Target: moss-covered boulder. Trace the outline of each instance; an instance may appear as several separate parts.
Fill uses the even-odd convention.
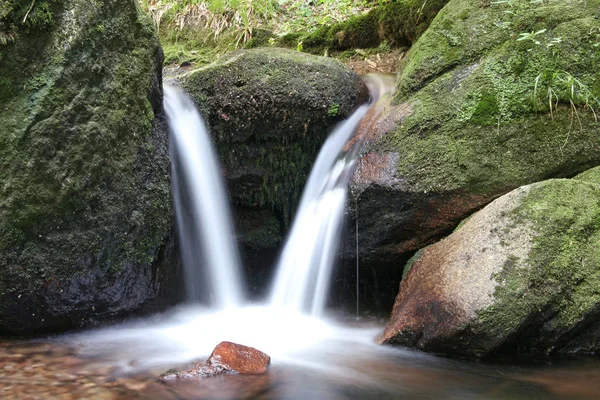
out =
[[[77,327],[137,309],[157,296],[168,267],[157,261],[163,241],[168,234],[171,216],[168,155],[165,129],[158,117],[162,109],[161,76],[162,53],[151,22],[139,10],[135,0],[110,0],[96,1],[66,0],[24,1],[8,0],[0,5],[0,199],[0,334],[21,334]]]
[[[358,199],[360,258],[365,261],[394,263],[397,257],[416,250],[448,233],[465,217],[500,195],[522,185],[550,178],[568,177],[600,164],[600,124],[597,118],[600,107],[600,37],[599,0],[492,1],[451,0],[437,15],[430,26],[409,51],[397,79],[398,93],[364,151],[357,169],[376,173],[357,175],[352,190]],[[355,253],[354,237],[351,233],[345,247],[349,258]]]
[[[295,210],[310,169],[323,142],[334,125],[350,115],[356,107],[368,99],[368,92],[360,77],[336,60],[283,49],[253,49],[234,52],[226,55],[214,63],[177,78],[182,87],[189,93],[203,113],[213,134],[233,201],[242,244],[253,250],[276,247]]]
[[[390,321],[381,339],[383,343],[397,344],[463,356],[480,357],[511,353],[595,353],[600,351],[600,167],[575,179],[554,179],[521,187],[499,198],[473,216],[447,238],[425,249],[416,257],[406,278],[402,283]]]
[[[435,16],[449,0],[402,0],[379,5],[366,14],[357,16],[331,26],[324,26],[309,34],[299,33],[292,33],[279,38],[273,38],[273,42],[279,45],[290,46],[300,48],[304,51],[317,54],[322,54],[327,51],[344,50],[354,48],[367,48],[376,47],[382,43],[394,46],[406,46],[412,44],[427,28]],[[249,44],[256,46],[255,42]],[[268,41],[262,41],[263,45]]]

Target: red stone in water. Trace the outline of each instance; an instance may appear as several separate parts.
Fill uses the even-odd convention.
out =
[[[210,377],[225,373],[254,374],[261,374],[265,373],[270,363],[270,356],[254,348],[226,341],[218,344],[206,362],[202,364],[197,362],[192,369],[162,376],[160,379],[164,381],[171,381],[197,379],[203,377]]]
[[[206,364],[213,366],[221,366],[228,371],[235,372],[242,374],[260,374],[265,373],[270,362],[270,356],[254,348],[230,342],[225,341],[218,344],[213,351]]]

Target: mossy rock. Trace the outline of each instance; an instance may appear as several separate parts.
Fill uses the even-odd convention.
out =
[[[362,257],[380,262],[417,250],[450,232],[463,219],[495,198],[519,186],[549,178],[569,177],[600,164],[600,124],[596,118],[600,107],[600,50],[600,20],[597,13],[600,1],[559,0],[502,2],[451,0],[437,15],[427,30],[411,48],[398,74],[396,99],[382,118],[382,127],[366,146],[358,168],[369,169],[370,159],[390,159],[379,179],[353,183],[353,190],[357,198],[361,240],[359,247]],[[355,251],[350,237],[345,248],[350,258]]]
[[[188,92],[204,115],[214,138],[237,214],[238,227],[248,227],[240,233],[242,243],[253,249],[276,246],[292,218],[311,167],[323,142],[332,128],[368,99],[368,92],[361,78],[335,59],[309,55],[292,50],[263,48],[237,51],[226,55],[214,63],[177,78],[181,86]],[[279,221],[279,229],[273,229],[273,217]],[[256,221],[251,226],[242,220]]]
[[[151,22],[140,11],[134,0],[116,1],[53,0],[30,3],[10,1],[0,7],[1,29],[11,35],[0,48],[0,182],[0,333],[15,334],[42,332],[76,327],[136,310],[159,294],[165,267],[156,263],[162,245],[169,232],[171,216],[169,170],[166,131],[159,115],[162,111],[161,71],[162,53]]]
[[[275,38],[272,42],[280,46],[297,48],[313,54],[322,54],[327,51],[338,51],[355,48],[370,48],[375,47],[385,42],[393,46],[406,46],[412,44],[427,28],[435,16],[449,0],[405,0],[377,6],[365,15],[359,15],[331,26],[324,26],[309,34],[295,33],[286,35],[280,38]]]
[[[414,261],[411,271],[402,283],[390,321],[382,337],[381,342],[416,347],[426,350],[476,358],[519,353],[551,354],[556,352],[569,353],[597,353],[600,349],[600,166],[576,179],[554,179],[521,187],[498,199],[473,216],[459,229],[447,238],[425,249]]]

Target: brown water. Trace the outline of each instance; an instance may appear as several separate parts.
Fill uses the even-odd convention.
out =
[[[362,348],[348,349],[343,357],[338,350],[328,355],[325,349],[323,357],[333,356],[342,369],[338,369],[325,362],[323,368],[313,365],[306,367],[300,362],[295,365],[274,363],[267,374],[259,376],[227,375],[190,382],[165,384],[158,381],[157,377],[164,369],[148,370],[125,375],[121,366],[117,367],[101,356],[89,357],[80,355],[79,350],[53,341],[0,341],[0,399],[137,399],[417,399],[600,399],[600,360],[596,358],[565,359],[517,365],[494,365],[450,360],[413,351],[384,349],[366,357]]]

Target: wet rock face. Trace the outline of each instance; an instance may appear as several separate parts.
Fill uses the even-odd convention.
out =
[[[206,377],[210,377],[225,373],[233,373],[255,375],[265,373],[270,363],[270,356],[254,348],[230,342],[225,341],[220,343],[216,346],[208,360],[204,364],[196,363],[193,368],[189,370],[163,376],[161,379],[165,381],[184,380]]]
[[[160,293],[171,266],[160,249],[172,248],[172,244],[162,245],[169,232],[171,213],[166,127],[162,118],[161,50],[150,20],[140,13],[136,1],[98,1],[60,0],[29,3],[8,1],[0,17],[0,157],[0,334],[26,334],[78,327],[137,310]]]
[[[228,54],[213,64],[174,79],[189,93],[205,116],[214,138],[232,198],[241,242],[249,253],[277,246],[294,213],[311,167],[324,140],[336,124],[350,115],[357,107],[368,100],[368,89],[357,75],[336,60],[277,48],[238,51]]]
[[[397,81],[397,94],[393,102],[383,111],[364,148],[352,186],[352,193],[357,200],[359,233],[359,256],[362,263],[394,265],[394,261],[450,233],[459,222],[494,199],[520,186],[550,178],[569,177],[600,164],[600,124],[582,96],[573,99],[567,87],[559,82],[573,76],[597,99],[600,95],[596,72],[600,65],[600,54],[595,46],[600,38],[594,33],[600,29],[600,21],[594,17],[598,3],[557,0],[524,4],[518,15],[511,14],[511,6],[502,2],[451,0],[437,15],[426,32],[415,42],[401,65]],[[353,220],[347,224],[348,230],[344,245],[344,257],[352,260],[356,251]],[[545,88],[557,89],[558,106],[549,109],[547,98],[536,89],[543,79]],[[545,30],[538,38],[540,43],[516,41],[525,25],[527,32]],[[572,126],[571,100],[580,119],[575,130]],[[353,206],[348,211],[357,214]]]
[[[474,215],[450,236],[418,253],[409,266],[410,270],[402,283],[389,323],[380,339],[381,343],[396,344],[461,356],[482,357],[512,353],[592,353],[600,350],[600,330],[598,320],[600,307],[599,282],[600,261],[598,245],[600,234],[600,167],[570,180],[550,180],[522,187],[501,197]]]

